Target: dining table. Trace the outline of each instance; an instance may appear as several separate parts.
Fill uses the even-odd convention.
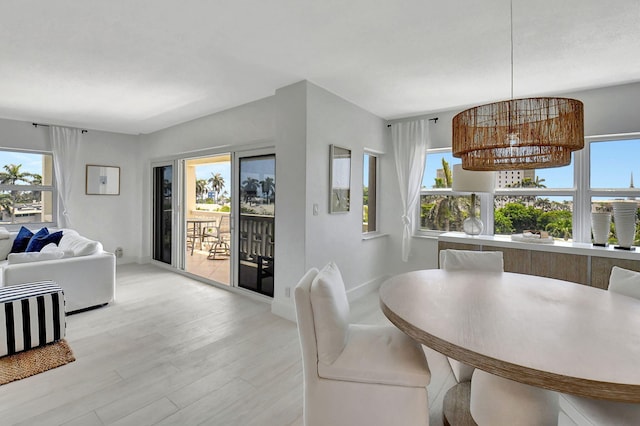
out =
[[[580,284],[538,276],[504,272],[450,271],[433,269],[409,272],[392,277],[382,284],[379,294],[381,309],[394,325],[417,341],[451,358],[501,377],[545,389],[591,398],[614,401],[640,403],[640,301],[620,294]]]

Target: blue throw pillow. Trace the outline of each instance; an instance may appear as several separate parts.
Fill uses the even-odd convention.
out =
[[[22,226],[19,231],[14,241],[12,246],[11,253],[20,253],[24,252],[31,239],[34,234],[28,229]]]
[[[39,235],[37,233],[31,238],[25,252],[40,252],[43,247],[51,243],[58,245],[63,235],[63,231],[59,231],[49,234],[47,229],[47,234],[43,235]]]

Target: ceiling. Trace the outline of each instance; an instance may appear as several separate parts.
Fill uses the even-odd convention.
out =
[[[23,0],[3,3],[0,18],[0,117],[127,133],[148,133],[274,94],[276,89],[306,79],[387,120],[510,98],[510,37],[509,0],[319,0],[242,0],[226,1],[204,0]],[[513,80],[515,97],[550,94],[640,81],[640,0],[513,0]]]

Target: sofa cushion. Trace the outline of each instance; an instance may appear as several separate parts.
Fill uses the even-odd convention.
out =
[[[72,251],[76,257],[94,254],[99,252],[101,245],[96,241],[90,240],[82,236],[64,232],[62,237],[58,245],[63,251]]]
[[[35,234],[28,229],[22,226],[13,242],[12,247],[10,253],[20,253],[25,251],[28,244],[31,238]]]
[[[28,263],[49,260],[63,259],[64,253],[61,249],[56,251],[48,252],[32,252],[14,253],[10,253],[7,260],[9,265],[14,264]]]
[[[7,256],[11,251],[13,243],[17,235],[17,232],[12,232],[9,239],[0,239],[0,260],[6,260]]]
[[[316,334],[319,361],[326,364],[332,364],[342,352],[347,342],[349,322],[349,306],[344,285],[339,269],[335,263],[329,262],[319,273],[312,282],[310,296]]]
[[[59,231],[52,233],[48,232],[47,228],[42,228],[42,230],[35,234],[31,239],[25,251],[28,252],[40,252],[43,247],[51,243],[58,244],[63,235],[63,231]],[[43,235],[39,233],[44,230],[46,230],[46,234]]]
[[[10,232],[4,227],[0,227],[0,240],[5,240],[10,238],[11,236]]]
[[[62,252],[63,254],[63,258],[67,258],[75,256],[74,255],[73,251],[69,250],[63,251],[65,250],[60,249],[57,244],[51,243],[43,247],[40,252],[41,253]]]

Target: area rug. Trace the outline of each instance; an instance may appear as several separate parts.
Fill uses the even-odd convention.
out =
[[[34,375],[66,364],[75,361],[73,353],[66,340],[63,339],[56,342],[40,347],[0,358],[0,385],[2,385]]]

